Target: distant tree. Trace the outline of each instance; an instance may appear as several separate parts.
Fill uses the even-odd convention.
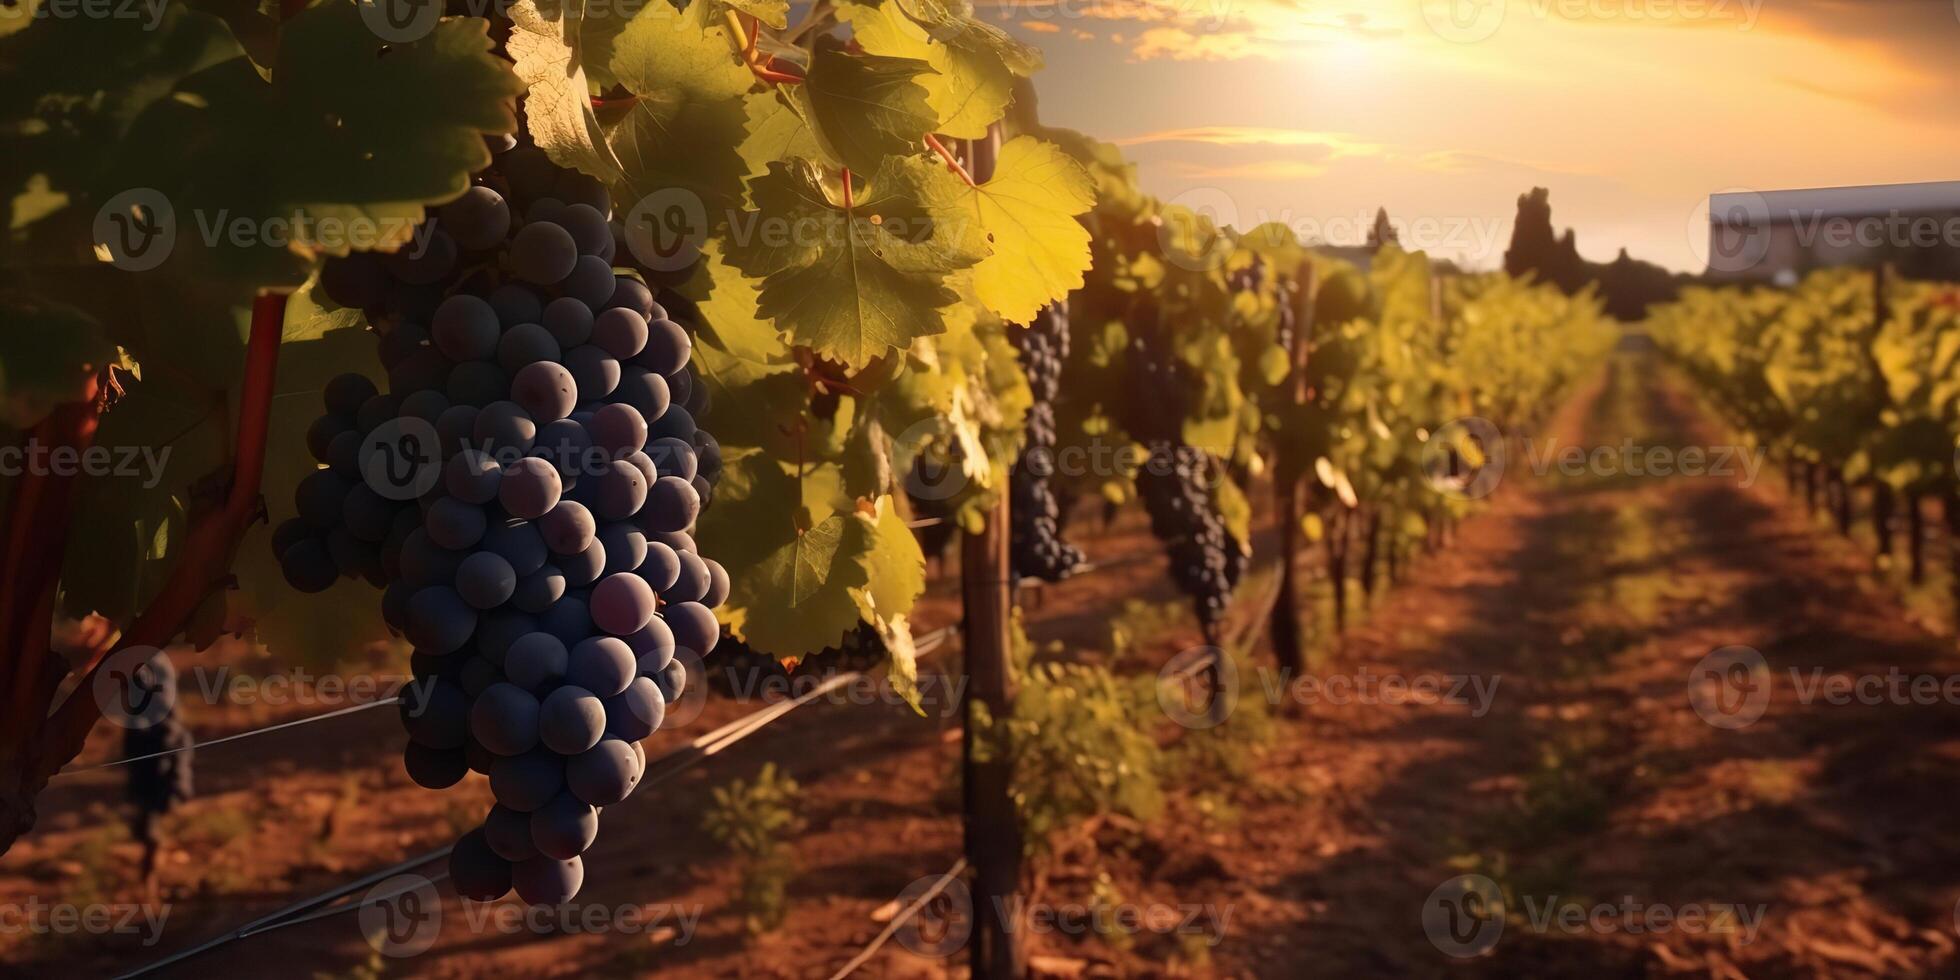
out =
[[[1611,315],[1622,320],[1641,320],[1650,304],[1674,299],[1682,279],[1656,265],[1631,258],[1624,248],[1612,263],[1602,265],[1587,262],[1579,255],[1574,231],[1568,228],[1561,236],[1554,228],[1548,189],[1536,188],[1518,198],[1518,212],[1510,245],[1505,254],[1504,269],[1513,276],[1533,275],[1538,281],[1552,283],[1570,295],[1594,284],[1599,290]]]
[[[1399,236],[1387,215],[1385,207],[1380,207],[1366,241],[1370,251],[1377,251],[1386,244],[1400,246]]]

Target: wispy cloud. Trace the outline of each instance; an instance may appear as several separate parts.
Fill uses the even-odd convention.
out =
[[[1381,144],[1363,140],[1350,134],[1269,127],[1227,126],[1210,126],[1164,130],[1115,139],[1113,143],[1119,146],[1134,146],[1158,143],[1199,143],[1223,146],[1240,146],[1259,145],[1288,147],[1324,146],[1350,153],[1374,152],[1382,148]]]
[[[1055,33],[1055,28],[1067,24],[1073,33],[1101,30],[1113,42],[1128,45],[1133,60],[1232,61],[1249,59],[1280,60],[1321,42],[1361,39],[1383,39],[1401,35],[1405,25],[1358,0],[1308,4],[1302,0],[978,0],[977,6],[1011,14],[1017,25],[1037,33]],[[1140,30],[1126,34],[1120,30],[1126,25]]]
[[[1324,176],[1329,170],[1327,163],[1298,160],[1267,160],[1240,164],[1210,165],[1179,161],[1170,163],[1170,169],[1176,176],[1189,179],[1214,180],[1232,179],[1282,181],[1309,179]]]
[[[1140,60],[1168,59],[1178,61],[1231,61],[1252,58],[1275,59],[1283,55],[1285,47],[1267,42],[1251,32],[1239,31],[1216,33],[1197,33],[1182,27],[1156,27],[1144,31],[1131,49],[1131,55]]]

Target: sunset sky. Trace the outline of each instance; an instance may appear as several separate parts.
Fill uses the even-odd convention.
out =
[[[1608,261],[1624,244],[1635,256],[1699,272],[1705,239],[1689,232],[1709,192],[1960,179],[1960,0],[1151,0],[983,0],[1002,21],[1047,52],[1048,68],[1037,78],[1043,120],[1119,143],[1138,164],[1146,188],[1161,197],[1215,209],[1241,227],[1278,219],[1311,236],[1344,244],[1358,241],[1378,204],[1403,226],[1405,243],[1482,268],[1500,265],[1519,194],[1535,185],[1551,188],[1555,224],[1575,227],[1582,255]]]

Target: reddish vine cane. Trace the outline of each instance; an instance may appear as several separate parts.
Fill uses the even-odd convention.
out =
[[[223,507],[205,516],[191,530],[167,584],[117,641],[100,643],[77,672],[77,681],[50,717],[48,709],[64,677],[49,644],[53,599],[70,522],[73,496],[56,476],[25,479],[16,495],[9,522],[6,588],[0,595],[1,624],[16,659],[12,673],[17,683],[4,744],[0,748],[14,777],[14,812],[0,828],[0,852],[32,825],[32,799],[54,773],[81,752],[102,708],[88,691],[96,671],[113,650],[137,646],[163,646],[180,634],[209,595],[232,584],[230,561],[250,524],[262,518],[261,482],[287,295],[267,292],[255,298],[239,404],[232,478]],[[62,406],[40,427],[65,445],[84,447],[91,442],[100,416],[99,385],[92,382],[82,401]],[[24,600],[31,598],[34,606],[23,616]]]

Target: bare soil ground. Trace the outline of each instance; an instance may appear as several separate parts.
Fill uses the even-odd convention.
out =
[[[1855,543],[1826,534],[1772,478],[1537,474],[1515,457],[1489,508],[1466,524],[1452,547],[1422,560],[1315,663],[1316,694],[1266,669],[1241,678],[1242,711],[1276,690],[1277,727],[1250,774],[1221,793],[1182,794],[1159,824],[1106,821],[1047,870],[1043,900],[1081,903],[1098,894],[1197,913],[1190,928],[1031,936],[1040,974],[1108,976],[1953,976],[1960,834],[1944,805],[1960,772],[1960,707],[1942,698],[1853,697],[1842,705],[1806,688],[1835,679],[1960,676],[1953,640],[1933,634]],[[924,718],[898,705],[812,704],[683,777],[607,812],[580,906],[643,915],[642,930],[501,929],[445,892],[441,938],[413,959],[379,957],[347,913],[241,940],[166,976],[826,977],[871,939],[901,889],[957,860],[957,725],[941,690]],[[201,751],[200,798],[172,818],[161,893],[170,908],[161,937],[0,935],[0,975],[99,975],[130,968],[330,886],[447,842],[488,805],[481,778],[442,794],[416,789],[401,775],[393,711],[384,709]],[[138,902],[135,846],[117,831],[120,778],[106,771],[63,778],[44,798],[43,826],[0,860],[0,902]],[[802,784],[805,816],[786,923],[754,939],[734,903],[738,868],[698,827],[712,787],[773,760]],[[1533,446],[1720,446],[1728,440],[1651,362],[1627,353],[1580,393]],[[1045,589],[1025,619],[1042,655],[1143,667],[1198,642],[1182,619],[1155,629],[1121,657],[1111,648],[1111,620],[1127,601],[1173,599],[1158,556]],[[1737,644],[1761,652],[1767,696],[1760,718],[1739,728],[1710,725],[1690,702],[1690,676],[1709,651]],[[1466,947],[1433,937],[1438,887],[1471,873],[1499,886],[1506,915]],[[1337,697],[1335,684],[1387,679],[1464,680],[1462,704]],[[192,705],[185,710],[204,739],[320,709]],[[927,978],[965,972],[961,957],[923,958],[892,942],[858,975]],[[1152,551],[1146,528],[1134,512],[1080,536],[1096,560]],[[650,755],[757,707],[711,699],[701,717],[648,743]],[[944,581],[915,617],[924,629],[953,621],[957,608]],[[119,740],[103,731],[86,759],[113,759]],[[220,647],[207,665],[265,670]],[[957,663],[949,646],[926,669]]]

